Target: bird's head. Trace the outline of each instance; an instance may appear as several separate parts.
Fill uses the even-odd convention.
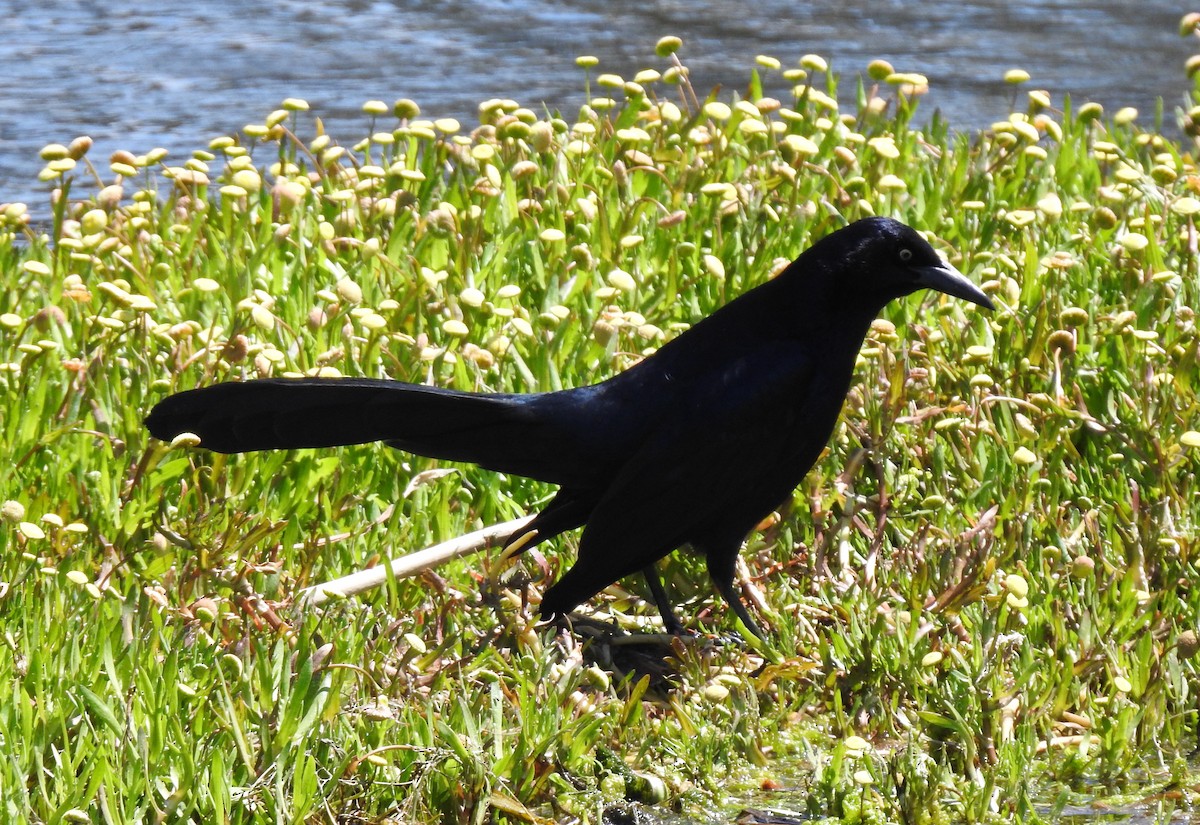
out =
[[[877,303],[879,309],[891,300],[910,294],[921,289],[932,289],[994,310],[994,304],[980,289],[953,266],[941,259],[929,243],[914,229],[896,220],[882,217],[873,217],[860,220],[831,234],[814,246],[813,252],[822,247],[832,247],[823,259],[836,261],[838,287]]]

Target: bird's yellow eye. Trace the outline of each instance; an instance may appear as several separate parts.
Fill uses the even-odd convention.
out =
[[[913,253],[912,250],[906,247],[902,247],[898,253],[899,260],[903,263],[907,263],[911,261],[913,257]]]

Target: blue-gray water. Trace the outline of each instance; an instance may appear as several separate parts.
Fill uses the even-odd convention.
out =
[[[1021,67],[1034,75],[1028,87],[1100,102],[1110,109],[1135,105],[1148,125],[1160,96],[1171,113],[1189,86],[1182,67],[1195,42],[1177,35],[1182,6],[1169,2],[1034,0],[760,0],[750,3],[709,0],[617,0],[571,3],[554,0],[234,0],[160,0],[156,3],[0,0],[0,202],[23,200],[44,214],[46,185],[36,183],[41,146],[87,134],[97,141],[91,157],[107,175],[107,157],[116,148],[141,153],[162,145],[180,160],[215,137],[259,121],[286,96],[306,97],[334,135],[347,144],[365,135],[368,127],[359,107],[367,99],[414,98],[430,117],[453,116],[471,125],[480,100],[509,96],[528,106],[574,111],[583,101],[583,74],[573,63],[580,53],[601,57],[599,70],[631,76],[638,68],[666,65],[652,54],[657,37],[670,33],[684,38],[683,59],[698,90],[744,88],[756,54],[769,54],[791,66],[808,51],[822,54],[850,81],[872,58],[888,58],[899,70],[925,73],[933,85],[922,109],[940,108],[957,129],[977,128],[1005,115],[1012,92],[1000,81],[1006,68]]]

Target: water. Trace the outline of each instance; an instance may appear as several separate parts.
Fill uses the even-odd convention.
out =
[[[1171,113],[1189,87],[1182,63],[1200,44],[1177,35],[1182,6],[1172,2],[1033,0],[871,0],[759,0],[753,4],[699,0],[614,0],[572,3],[556,0],[304,0],[161,0],[157,4],[55,0],[0,0],[0,202],[23,200],[44,213],[47,186],[36,181],[41,146],[87,134],[97,141],[90,157],[107,177],[107,156],[117,148],[139,153],[164,145],[179,161],[211,139],[259,121],[286,96],[304,97],[335,136],[348,143],[368,134],[368,119],[359,112],[364,100],[412,97],[428,117],[452,116],[473,125],[477,103],[491,97],[511,97],[528,106],[574,112],[583,101],[583,72],[573,65],[576,55],[600,56],[600,69],[629,76],[641,68],[667,65],[652,53],[658,36],[675,33],[686,41],[682,55],[697,89],[744,89],[755,54],[770,54],[791,66],[808,51],[822,54],[847,78],[861,73],[872,58],[888,58],[899,70],[925,73],[933,85],[922,109],[940,108],[956,128],[980,127],[1006,115],[1013,92],[1000,81],[1005,70],[1021,66],[1034,76],[1028,86],[1116,107],[1136,106],[1149,126],[1159,96]],[[786,96],[787,86],[779,79],[772,92]]]

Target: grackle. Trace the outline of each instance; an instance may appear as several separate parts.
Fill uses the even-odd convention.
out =
[[[873,319],[892,300],[926,287],[992,309],[990,298],[938,255],[915,230],[890,218],[865,218],[830,234],[804,252],[778,276],[736,298],[634,366],[599,384],[541,394],[472,393],[395,381],[352,378],[267,379],[219,384],[172,395],[155,406],[145,422],[153,436],[167,441],[186,431],[198,435],[201,446],[222,453],[348,445],[379,441],[415,454],[477,465],[558,485],[557,494],[526,528],[508,539],[506,557],[582,525],[577,562],[542,597],[542,616],[562,616],[615,581],[642,570],[669,631],[681,630],[653,565],[684,544],[703,554],[714,586],[750,631],[763,635],[734,590],[735,562],[745,536],[792,492],[816,460],[830,436],[848,390],[858,352]]]

